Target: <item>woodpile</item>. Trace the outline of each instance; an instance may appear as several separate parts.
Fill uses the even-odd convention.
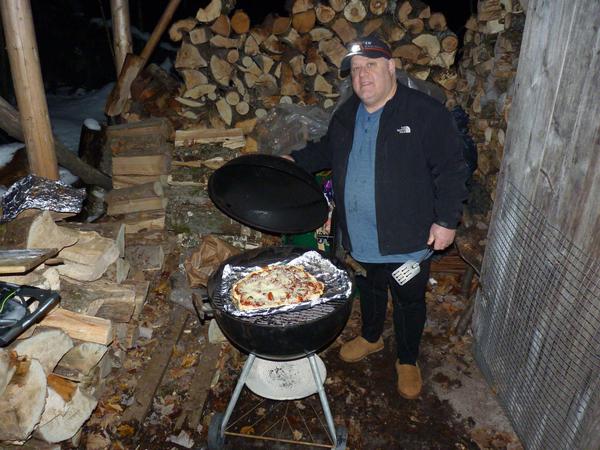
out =
[[[504,143],[511,101],[511,88],[516,74],[519,52],[524,24],[524,11],[518,1],[485,0],[478,2],[478,13],[467,21],[463,53],[458,70],[458,78],[455,92],[457,101],[470,116],[470,131],[478,149],[478,168],[474,175],[493,200],[497,178],[503,154]]]
[[[61,303],[38,323],[27,330],[14,342],[0,352],[0,442],[21,444],[32,438],[49,443],[58,443],[75,437],[96,406],[113,365],[111,345],[126,349],[134,345],[137,322],[148,293],[150,283],[135,273],[130,273],[130,266],[144,270],[142,237],[132,238],[132,245],[126,243],[126,225],[117,221],[97,224],[56,222],[48,211],[38,211],[4,224],[0,238],[3,253],[26,252],[35,264],[16,265],[7,263],[3,268],[0,281],[60,291]],[[160,252],[150,251],[153,271],[162,266],[160,259],[164,255],[161,247]],[[41,258],[36,252],[41,246],[45,249]],[[157,247],[152,241],[149,248]]]
[[[197,16],[176,22],[170,28],[170,38],[181,43],[175,64],[185,84],[176,100],[181,106],[180,114],[192,120],[194,129],[212,128],[219,129],[247,126],[247,120],[264,117],[268,110],[281,103],[290,103],[302,105],[318,105],[326,109],[332,107],[341,93],[339,68],[348,43],[359,37],[377,33],[390,44],[396,65],[418,79],[431,81],[441,86],[451,98],[458,77],[453,66],[458,43],[456,35],[448,29],[443,14],[434,12],[417,0],[394,2],[383,0],[335,0],[328,4],[307,0],[293,1],[290,17],[268,15],[261,25],[251,24],[243,10],[231,11],[230,4],[224,5],[221,0],[212,0],[208,6],[199,10]]]

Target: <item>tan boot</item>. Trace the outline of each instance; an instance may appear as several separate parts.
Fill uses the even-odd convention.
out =
[[[397,386],[398,393],[404,398],[412,400],[418,398],[422,389],[422,379],[420,370],[418,366],[409,364],[401,364],[396,360],[395,366],[398,377]]]
[[[363,359],[370,354],[380,351],[384,348],[383,340],[381,337],[374,343],[369,342],[361,336],[359,336],[351,340],[342,345],[339,355],[341,359],[346,362],[357,362]]]

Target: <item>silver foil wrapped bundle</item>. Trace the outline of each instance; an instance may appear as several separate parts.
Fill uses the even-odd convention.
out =
[[[21,212],[27,209],[35,209],[46,210],[65,213],[77,213],[81,211],[83,202],[86,197],[86,192],[83,188],[77,189],[67,185],[59,181],[55,181],[32,175],[28,175],[14,183],[3,196],[2,201],[2,215],[0,222],[6,222],[14,219]]]
[[[308,251],[292,259],[279,261],[278,263],[269,265],[269,267],[279,265],[292,265],[301,266],[308,272],[325,285],[325,289],[321,298],[294,304],[265,309],[245,311],[238,310],[231,300],[231,289],[236,282],[253,272],[261,269],[261,266],[250,267],[226,265],[223,269],[222,280],[219,295],[224,299],[229,299],[222,309],[235,316],[247,317],[261,315],[268,315],[276,313],[294,311],[310,308],[334,299],[349,298],[352,292],[352,281],[346,272],[336,267],[333,263],[316,251]]]

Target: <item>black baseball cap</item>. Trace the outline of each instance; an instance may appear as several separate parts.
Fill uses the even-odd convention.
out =
[[[384,41],[377,37],[373,36],[368,36],[352,42],[348,47],[348,52],[342,60],[340,67],[340,71],[346,71],[350,69],[350,64],[352,56],[358,55],[370,58],[378,58],[382,57],[388,59],[392,59],[392,54],[390,48]]]

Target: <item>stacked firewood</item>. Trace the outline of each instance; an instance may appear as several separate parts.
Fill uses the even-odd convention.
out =
[[[455,92],[458,103],[466,110],[470,117],[470,130],[478,149],[478,168],[474,176],[482,184],[493,200],[499,168],[503,154],[505,136],[511,102],[511,89],[516,73],[520,46],[525,17],[523,9],[517,0],[487,0],[478,2],[478,13],[467,21],[463,53],[459,67],[459,78]]]
[[[264,116],[269,109],[281,103],[291,103],[305,105],[319,105],[326,109],[332,107],[341,93],[339,68],[348,44],[358,37],[377,34],[390,44],[397,67],[405,70],[417,79],[434,81],[450,94],[456,86],[457,74],[453,67],[458,41],[456,35],[448,29],[444,14],[431,12],[429,7],[417,0],[395,2],[384,0],[330,0],[327,4],[309,0],[295,0],[289,18],[270,15],[258,26],[251,24],[248,16],[241,10],[231,11],[230,5],[224,5],[222,0],[214,0],[205,8],[199,9],[195,18],[187,18],[174,23],[169,30],[171,40],[182,42],[174,64],[186,84],[177,100],[183,107],[182,114],[196,119],[196,125],[213,128],[233,127],[238,122]]]
[[[74,438],[94,409],[113,365],[114,357],[134,345],[138,329],[137,322],[149,291],[150,282],[142,276],[145,270],[158,270],[163,264],[150,266],[137,249],[140,239],[133,239],[125,245],[126,225],[119,222],[93,223],[56,222],[51,212],[32,211],[5,224],[0,242],[3,248],[12,249],[53,248],[56,256],[24,274],[2,275],[0,281],[52,290],[60,293],[60,304],[39,323],[28,330],[8,347],[0,351],[0,442],[22,443],[31,438],[54,443]]]

